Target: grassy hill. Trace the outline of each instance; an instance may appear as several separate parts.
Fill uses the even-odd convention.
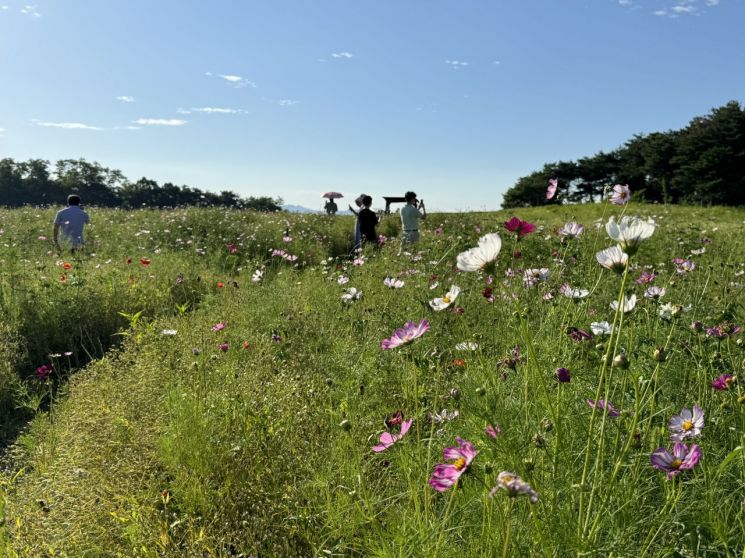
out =
[[[353,223],[350,217],[209,210],[137,211],[93,210],[86,255],[76,258],[49,253],[51,211],[2,211],[0,243],[0,398],[5,447],[0,478],[0,547],[8,557],[465,556],[735,556],[745,551],[745,422],[742,333],[745,276],[744,209],[592,205],[482,213],[430,215],[418,244],[399,256],[395,215],[383,220],[379,229],[388,241],[351,256]],[[604,225],[621,214],[654,220],[654,232],[616,273],[599,265],[595,254],[613,245]],[[458,271],[455,258],[494,231],[501,236],[501,252],[481,272]],[[419,336],[388,350],[380,345],[406,323],[422,323]],[[504,229],[513,214],[537,228],[521,237]],[[562,239],[556,232],[569,220],[585,225],[581,237]],[[666,460],[677,433],[685,447]]]

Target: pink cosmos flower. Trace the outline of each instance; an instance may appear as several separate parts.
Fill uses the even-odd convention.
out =
[[[522,495],[528,496],[531,503],[538,503],[539,495],[530,485],[514,473],[506,471],[502,471],[498,476],[497,485],[490,491],[489,496],[493,498],[499,489],[506,490],[510,497],[516,497]]]
[[[549,179],[546,194],[546,199],[549,200],[554,198],[558,185],[558,179],[554,178]]]
[[[671,261],[676,265],[676,273],[680,274],[684,274],[692,272],[696,267],[695,263],[691,260],[686,259],[682,258],[675,258]]]
[[[701,449],[694,443],[689,449],[685,444],[678,442],[674,446],[672,455],[666,448],[659,448],[652,453],[650,460],[652,466],[667,473],[667,480],[671,479],[680,472],[687,469],[692,469],[699,461],[702,455]]]
[[[429,321],[423,318],[418,325],[412,322],[408,322],[401,328],[397,329],[389,339],[382,340],[381,347],[383,350],[392,349],[410,342],[423,335],[430,327]]]
[[[451,463],[439,464],[434,467],[429,483],[437,492],[444,492],[455,484],[461,475],[465,472],[472,461],[478,453],[471,442],[456,437],[457,447],[444,448],[444,459],[453,462]]]
[[[606,401],[601,399],[596,402],[592,399],[588,399],[587,402],[590,407],[600,409],[606,411],[609,417],[614,418],[620,416],[620,412],[613,407],[612,403]]]
[[[380,443],[372,448],[372,451],[378,453],[386,450],[406,435],[413,422],[413,419],[401,422],[400,434],[392,434],[388,432],[383,432],[379,438]]]
[[[491,424],[489,424],[485,429],[486,434],[492,438],[496,439],[498,435],[502,432],[501,428],[497,425],[496,427]]]
[[[53,371],[53,367],[45,364],[40,366],[36,370],[36,375],[39,380],[45,380]]]
[[[221,352],[227,352],[229,348],[229,347],[228,343],[224,342],[218,346]]]
[[[723,374],[711,382],[712,388],[717,391],[721,391],[728,390],[736,380],[732,374]]]
[[[212,326],[212,331],[220,331],[224,329],[225,327],[225,323],[220,322]]]
[[[736,334],[740,333],[741,329],[740,327],[730,322],[724,322],[716,326],[710,328],[706,328],[706,335],[710,337],[714,337],[719,339],[723,339]]]
[[[641,277],[637,278],[635,282],[638,284],[647,284],[651,282],[656,278],[656,274],[652,272],[652,273],[645,271],[639,276]]]
[[[623,205],[627,203],[631,198],[631,193],[630,189],[628,185],[622,185],[618,184],[613,186],[611,195],[609,199],[611,203],[618,205]]]
[[[522,221],[516,217],[512,217],[509,221],[504,222],[504,226],[508,231],[517,233],[518,237],[522,237],[534,231],[536,226],[526,221]]]

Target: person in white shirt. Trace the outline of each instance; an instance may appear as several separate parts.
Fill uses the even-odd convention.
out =
[[[80,201],[79,196],[73,194],[67,197],[68,207],[57,212],[54,222],[54,231],[53,233],[54,243],[58,250],[61,251],[60,240],[60,230],[61,232],[63,241],[70,244],[72,252],[79,250],[84,245],[83,232],[84,225],[90,222],[88,214],[79,207]]]
[[[416,193],[410,191],[405,193],[406,206],[400,211],[403,232],[402,236],[401,249],[402,251],[405,244],[411,244],[416,243],[419,239],[419,220],[426,219],[426,211],[423,200],[421,201],[417,200]]]

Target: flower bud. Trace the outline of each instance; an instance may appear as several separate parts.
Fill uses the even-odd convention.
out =
[[[613,359],[613,367],[624,369],[628,367],[629,363],[628,359],[625,353],[617,354]]]
[[[658,362],[663,362],[667,359],[667,355],[665,350],[663,347],[659,347],[654,350],[653,355],[654,360]]]
[[[461,393],[459,389],[455,388],[452,388],[450,391],[450,396],[451,398],[456,400],[460,398]]]

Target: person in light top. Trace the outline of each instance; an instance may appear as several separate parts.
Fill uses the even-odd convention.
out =
[[[84,242],[83,233],[84,225],[90,223],[89,214],[79,207],[80,199],[78,195],[73,194],[68,196],[67,201],[68,207],[57,212],[54,222],[53,239],[58,251],[62,250],[60,243],[60,231],[62,234],[62,241],[70,246],[72,251],[75,252],[82,248]]]
[[[409,191],[405,193],[406,206],[400,212],[403,232],[402,237],[401,249],[403,250],[403,245],[416,243],[419,239],[419,221],[425,219],[427,215],[424,200],[418,201],[416,193]]]

